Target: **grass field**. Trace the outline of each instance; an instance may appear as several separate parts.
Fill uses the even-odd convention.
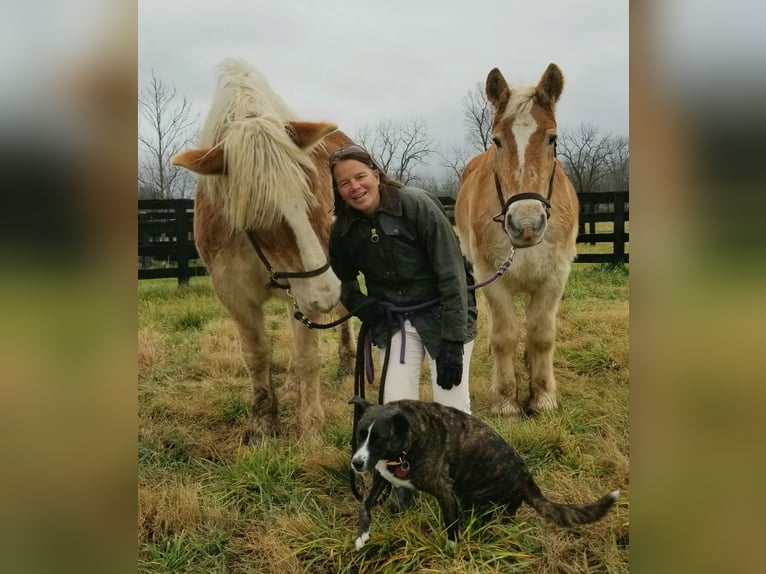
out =
[[[287,434],[256,447],[241,445],[248,413],[250,388],[234,326],[213,295],[208,277],[193,278],[188,287],[177,288],[175,280],[141,281],[138,288],[138,386],[139,408],[138,451],[138,572],[231,573],[391,573],[628,572],[629,536],[628,333],[628,268],[575,264],[560,311],[555,370],[559,385],[560,409],[555,413],[514,422],[490,415],[489,385],[492,367],[487,345],[486,310],[481,292],[479,332],[471,366],[472,411],[503,435],[523,456],[544,493],[559,502],[585,502],[618,488],[622,494],[615,508],[602,522],[569,530],[551,526],[524,504],[513,520],[492,516],[466,515],[461,541],[453,551],[447,550],[438,506],[432,497],[423,494],[415,508],[404,514],[392,514],[385,504],[374,509],[370,543],[359,553],[354,549],[358,504],[348,488],[352,410],[346,403],[353,391],[352,380],[337,377],[337,333],[323,332],[322,393],[327,419],[318,444],[306,445],[297,438],[296,396],[282,387],[289,363],[289,339],[286,309],[276,302],[268,306],[266,323],[274,348],[273,373]],[[424,383],[422,399],[431,397]],[[377,397],[376,387],[367,396]]]

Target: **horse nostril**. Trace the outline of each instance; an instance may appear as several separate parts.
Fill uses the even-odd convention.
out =
[[[519,228],[515,226],[513,222],[513,218],[509,216],[506,220],[506,232],[510,235],[519,236],[520,232]]]

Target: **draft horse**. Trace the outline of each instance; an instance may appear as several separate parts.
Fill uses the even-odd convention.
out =
[[[292,355],[286,384],[298,389],[300,429],[305,438],[316,437],[325,417],[320,400],[320,339],[318,331],[307,328],[292,317],[292,301],[314,322],[339,303],[340,283],[328,265],[328,243],[333,197],[328,163],[331,152],[352,142],[334,124],[300,121],[260,73],[240,59],[226,59],[218,67],[218,85],[196,149],[186,150],[173,157],[173,163],[198,174],[194,219],[194,236],[197,249],[207,268],[216,295],[231,316],[239,332],[243,356],[252,382],[252,417],[246,437],[250,441],[279,432],[278,406],[271,373],[272,349],[264,325],[264,304],[273,296],[285,301],[291,310]],[[341,373],[352,373],[354,353],[350,323],[341,325],[339,357]]]
[[[456,226],[464,253],[473,264],[478,277],[491,275],[515,248],[510,270],[483,290],[489,309],[489,336],[494,365],[492,383],[493,412],[507,416],[519,416],[526,411],[551,411],[557,408],[556,384],[553,367],[557,312],[576,252],[579,206],[575,190],[556,157],[557,126],[554,108],[563,90],[564,78],[559,68],[551,62],[536,86],[509,86],[498,68],[491,69],[486,82],[486,95],[494,110],[492,126],[493,145],[472,159],[464,169],[455,210]],[[520,329],[513,297],[517,294],[524,294],[526,322],[525,362],[529,373],[529,397],[522,409],[514,361],[520,336]]]

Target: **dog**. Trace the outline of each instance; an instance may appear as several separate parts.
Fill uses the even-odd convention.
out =
[[[459,503],[464,508],[480,508],[495,504],[504,506],[508,515],[513,515],[522,502],[526,502],[542,516],[558,525],[567,527],[594,522],[604,517],[620,495],[615,491],[590,504],[561,504],[550,501],[540,491],[519,454],[491,428],[477,418],[457,409],[436,403],[408,400],[393,401],[383,405],[375,405],[355,396],[348,402],[359,409],[355,451],[351,460],[352,470],[359,474],[374,471],[373,481],[360,506],[358,536],[354,544],[359,551],[369,540],[372,507],[388,482],[394,486],[423,491],[434,496],[440,505],[449,545],[454,546],[459,534]]]

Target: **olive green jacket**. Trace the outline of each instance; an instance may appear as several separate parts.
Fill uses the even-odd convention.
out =
[[[438,298],[440,303],[406,315],[420,335],[429,354],[435,358],[438,354],[442,340],[468,342],[476,336],[476,307],[474,294],[467,291],[467,281],[472,281],[453,229],[438,198],[421,189],[412,187],[398,188],[380,185],[380,205],[372,220],[347,205],[332,225],[329,247],[329,258],[333,270],[342,282],[341,301],[351,311],[364,300],[357,277],[363,273],[368,295],[402,308]],[[385,324],[374,326],[373,339],[376,345],[386,345],[389,332]],[[400,327],[394,324],[394,332]]]

